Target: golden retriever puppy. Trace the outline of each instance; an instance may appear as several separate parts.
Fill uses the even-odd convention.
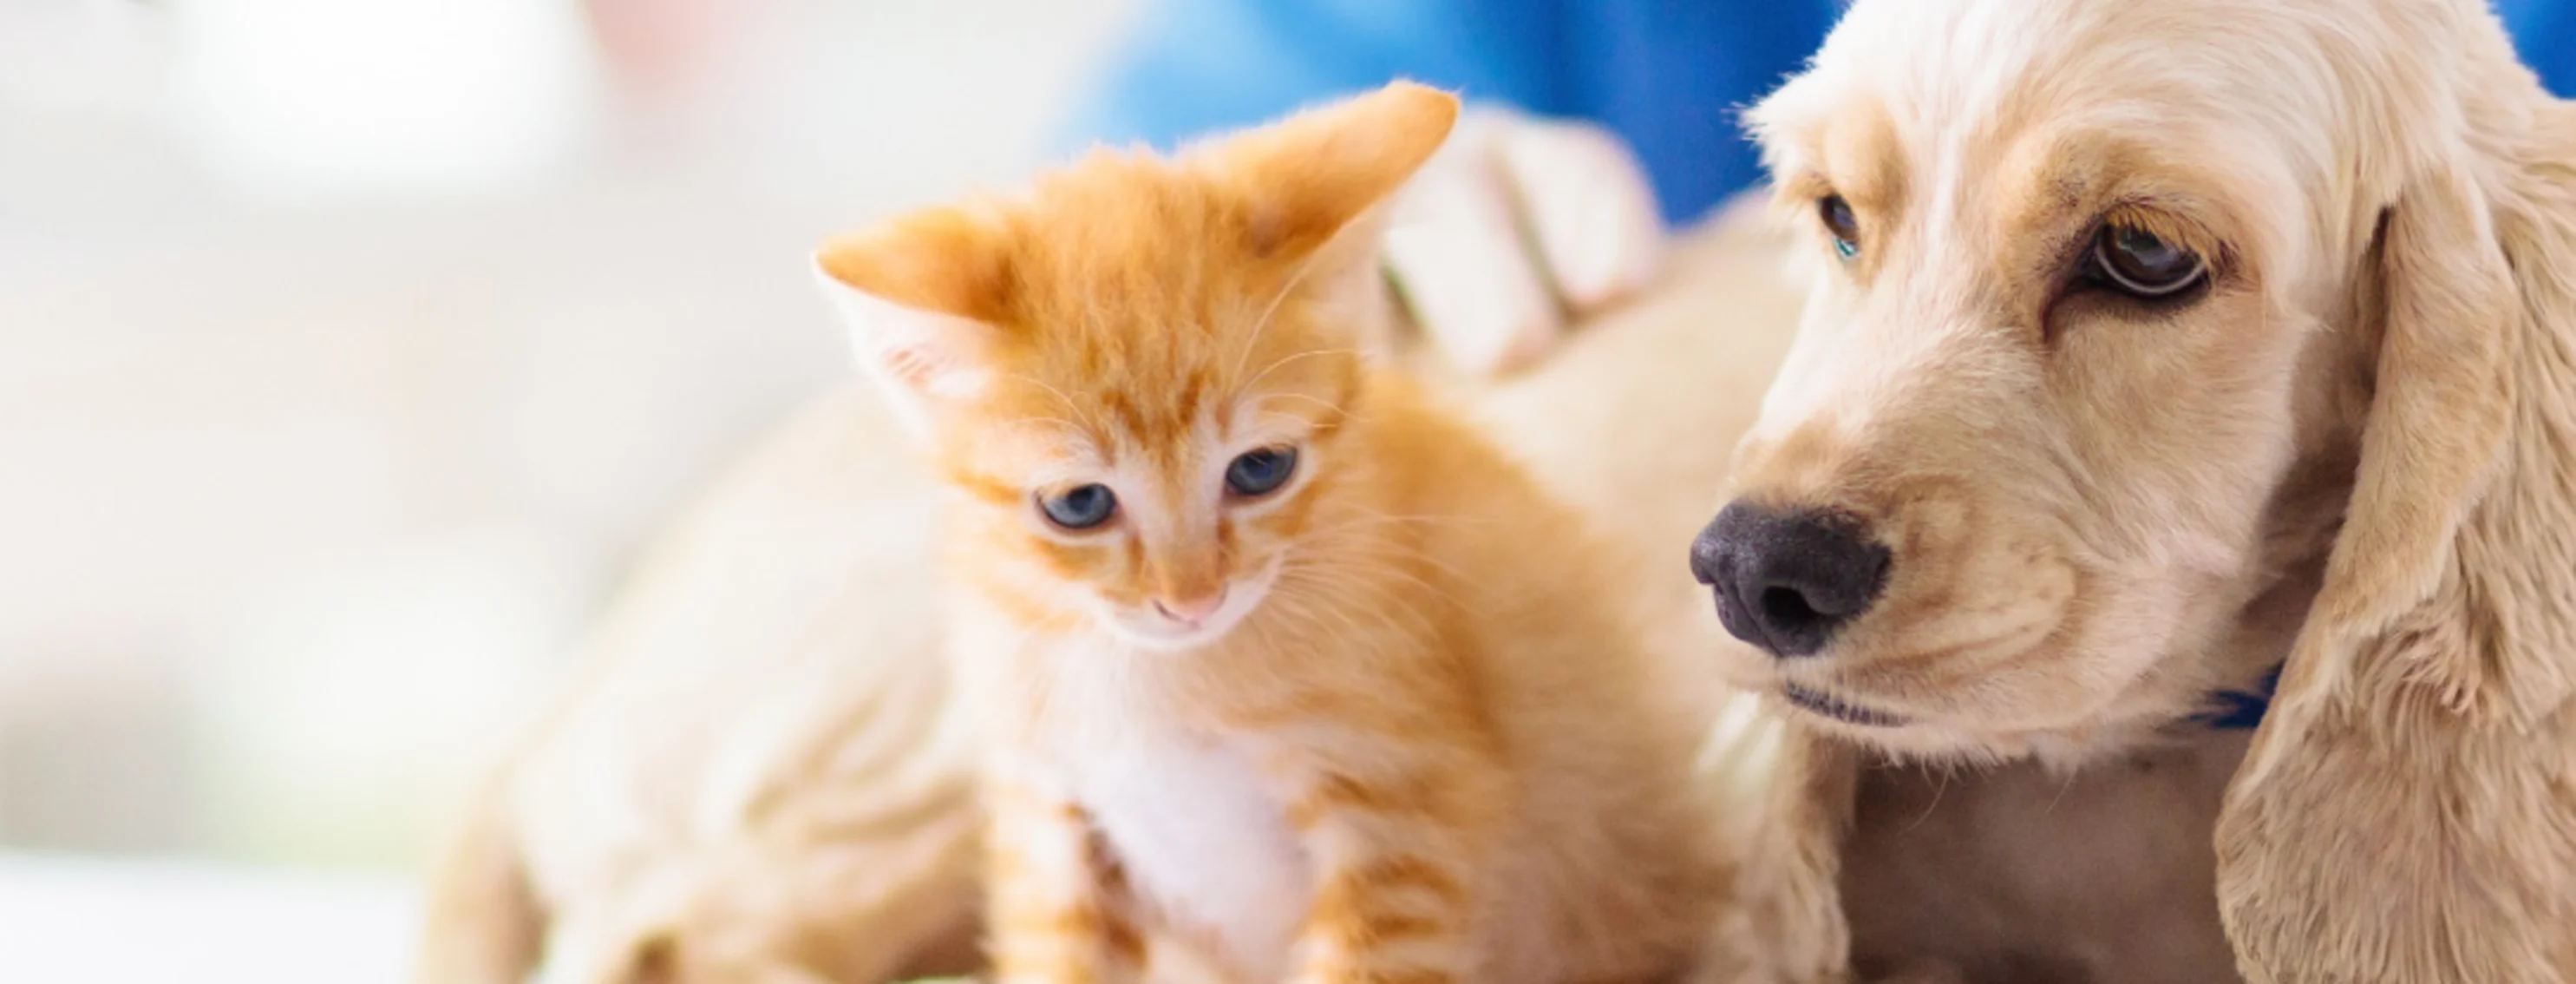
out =
[[[1692,546],[1730,632],[1763,651],[1729,658],[1731,674],[1872,760],[1814,785],[1845,823],[1839,882],[1858,974],[1977,981],[2564,981],[2576,979],[2576,182],[2576,110],[2544,93],[2481,0],[1860,0],[1806,71],[1752,112],[1784,207],[1821,261],[1796,342],[1736,460],[1730,500]],[[2251,734],[2225,727],[2227,695],[2260,691],[2277,668],[2279,691]]]

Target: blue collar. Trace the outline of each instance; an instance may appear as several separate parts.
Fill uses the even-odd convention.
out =
[[[2251,690],[2220,691],[2212,694],[2212,708],[2188,719],[2194,722],[2216,730],[2251,729],[2260,725],[2274,694],[2282,668],[2276,665],[2262,677]]]

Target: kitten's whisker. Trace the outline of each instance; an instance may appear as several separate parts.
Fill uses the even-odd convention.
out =
[[[1083,443],[1087,437],[1089,429],[1070,421],[1054,417],[1028,417],[1008,422],[1004,425],[1015,435],[1026,432],[1039,432],[1053,429],[1059,431],[1051,435],[1055,440],[1059,449]]]
[[[1310,599],[1306,595],[1293,593],[1283,598],[1275,599],[1285,603],[1280,614],[1309,631],[1298,633],[1300,637],[1311,635],[1315,640],[1329,643],[1331,639],[1329,629],[1316,613],[1316,608],[1309,604]]]
[[[1068,425],[1089,433],[1098,433],[1101,429],[1097,427],[1097,422],[1084,404],[1075,400],[1054,385],[1027,373],[1011,373],[1007,378],[1026,383],[1044,390],[1053,396],[1066,407],[1067,411],[1083,421],[1082,425]]]
[[[1309,544],[1329,549],[1337,548],[1365,559],[1380,561],[1376,566],[1388,566],[1382,562],[1401,561],[1416,561],[1432,566],[1459,580],[1472,580],[1466,573],[1426,551],[1413,548],[1409,545],[1385,542],[1384,538],[1360,535],[1359,531],[1342,530],[1322,536],[1307,538]]]
[[[1311,581],[1319,592],[1338,604],[1333,608],[1383,612],[1399,609],[1413,620],[1413,628],[1424,634],[1431,634],[1437,624],[1417,606],[1398,600],[1400,593],[1365,590],[1362,582],[1371,577],[1393,576],[1434,595],[1463,611],[1468,609],[1465,604],[1445,590],[1420,577],[1393,567],[1349,565],[1355,576],[1347,578],[1318,578]],[[1333,574],[1331,569],[1319,567],[1311,569],[1318,574]]]
[[[1462,610],[1467,610],[1471,607],[1442,587],[1414,573],[1389,565],[1368,568],[1362,576],[1392,577],[1431,593]]]
[[[1311,271],[1322,251],[1318,251],[1302,259],[1280,289],[1266,304],[1238,353],[1232,371],[1233,375],[1240,376],[1252,353],[1257,347],[1260,339],[1287,299],[1294,294]]]
[[[1329,582],[1302,582],[1315,590],[1317,595],[1324,595],[1324,602],[1314,608],[1303,608],[1316,622],[1316,630],[1328,641],[1335,641],[1339,644],[1347,644],[1365,636],[1358,622],[1351,619],[1349,606],[1329,590]],[[1320,620],[1326,616],[1340,622],[1340,626],[1328,626]],[[1291,598],[1299,597],[1291,592]]]
[[[1360,350],[1351,348],[1328,348],[1324,349],[1311,349],[1291,354],[1275,361],[1250,378],[1237,385],[1238,389],[1248,390],[1272,372],[1281,367],[1304,358],[1346,354],[1356,356],[1365,355]]]
[[[1501,518],[1459,515],[1427,514],[1392,514],[1353,505],[1344,507],[1347,511],[1371,518],[1394,520],[1432,522],[1460,524],[1498,524],[1506,521]]]
[[[1280,400],[1295,399],[1310,403],[1329,412],[1337,411],[1341,409],[1329,401],[1306,394],[1283,392],[1262,394],[1257,405],[1275,399]],[[1302,421],[1302,418],[1296,418],[1288,414],[1280,413],[1276,416]]]

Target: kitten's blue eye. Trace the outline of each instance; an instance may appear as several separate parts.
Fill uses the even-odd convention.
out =
[[[1115,514],[1117,501],[1114,493],[1106,486],[1094,483],[1077,486],[1054,495],[1041,497],[1040,509],[1049,521],[1066,530],[1083,530],[1099,526]]]
[[[1846,200],[1838,195],[1828,195],[1819,201],[1819,215],[1832,238],[1834,248],[1838,256],[1846,260],[1854,258],[1860,253],[1859,234],[1856,215]]]
[[[1282,486],[1294,472],[1297,456],[1295,448],[1271,447],[1246,452],[1233,460],[1226,469],[1225,480],[1227,488],[1236,495],[1247,497],[1266,495]]]

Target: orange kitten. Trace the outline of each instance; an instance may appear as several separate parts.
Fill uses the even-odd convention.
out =
[[[1452,96],[1405,83],[1169,158],[1104,153],[1041,180],[1027,198],[931,210],[824,248],[817,261],[852,325],[863,360],[915,423],[952,490],[951,567],[965,579],[957,637],[969,694],[990,703],[991,931],[999,980],[1069,984],[1205,972],[1240,982],[1594,982],[1674,980],[1714,925],[1726,883],[1688,773],[1691,719],[1654,688],[1620,581],[1573,513],[1548,499],[1491,444],[1360,352],[1375,301],[1373,208],[1440,145],[1456,115]]]

